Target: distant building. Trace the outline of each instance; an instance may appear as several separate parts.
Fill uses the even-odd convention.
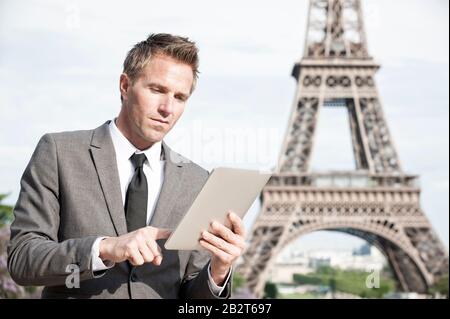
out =
[[[295,264],[291,263],[283,264],[278,263],[273,266],[269,273],[269,281],[276,283],[293,284],[294,282],[293,278],[294,274],[305,274],[313,272],[316,269],[311,268],[307,265],[303,264]]]
[[[345,270],[361,270],[369,272],[376,270],[381,271],[387,263],[384,255],[376,248],[368,244],[366,244],[354,250],[323,250],[301,251],[295,246],[290,247],[284,251],[280,255],[269,273],[269,280],[276,283],[281,283],[290,284],[294,283],[293,278],[294,273],[305,274],[313,272],[319,267],[328,266]]]
[[[353,250],[353,255],[356,256],[366,256],[371,255],[371,250],[372,246],[368,244],[364,244],[358,248]]]
[[[309,259],[309,264],[310,268],[316,269],[322,267],[327,267],[331,266],[331,257],[313,257]]]

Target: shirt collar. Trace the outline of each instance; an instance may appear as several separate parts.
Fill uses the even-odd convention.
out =
[[[162,143],[161,141],[157,142],[147,149],[143,150],[138,150],[122,133],[118,128],[115,123],[115,118],[110,123],[109,127],[110,129],[112,139],[118,159],[122,160],[129,161],[130,157],[135,153],[145,153],[147,160],[144,164],[148,164],[152,170],[158,169],[160,166]]]

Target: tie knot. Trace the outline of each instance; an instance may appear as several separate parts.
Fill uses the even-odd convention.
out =
[[[131,161],[135,168],[135,169],[138,168],[142,167],[146,159],[147,159],[145,154],[143,153],[139,153],[141,154],[134,153],[130,158]]]

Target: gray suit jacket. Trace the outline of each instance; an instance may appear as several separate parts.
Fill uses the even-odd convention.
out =
[[[165,251],[163,239],[158,242],[163,251],[162,265],[145,264],[131,270],[127,262],[118,263],[97,279],[92,270],[91,249],[97,236],[117,236],[125,234],[127,230],[114,149],[108,127],[109,121],[93,130],[46,134],[40,140],[22,177],[20,195],[14,210],[15,219],[11,226],[11,238],[8,248],[8,269],[13,279],[20,285],[45,286],[42,298],[216,298],[209,288],[207,268],[210,256],[205,252],[193,251]],[[208,172],[175,152],[173,152],[164,142],[162,146],[165,161],[165,178],[150,226],[173,229],[186,212],[206,181]],[[65,283],[70,271],[67,267],[72,264],[79,266],[80,288],[68,288]],[[221,296],[227,299],[230,295],[230,281]]]

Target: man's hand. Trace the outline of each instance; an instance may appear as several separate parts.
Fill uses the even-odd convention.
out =
[[[100,257],[103,261],[108,260],[117,263],[127,260],[134,266],[139,266],[145,263],[151,262],[158,267],[162,261],[161,248],[157,245],[156,240],[161,239],[168,238],[171,232],[168,230],[148,226],[118,237],[111,237],[103,239],[100,243],[99,249],[100,253]]]
[[[245,248],[245,231],[243,223],[240,217],[233,212],[229,212],[228,217],[232,226],[232,230],[222,224],[216,221],[211,224],[211,231],[203,231],[201,235],[200,244],[212,254],[211,261],[211,274],[212,278],[217,285],[222,285],[226,278],[233,262],[242,254]]]

